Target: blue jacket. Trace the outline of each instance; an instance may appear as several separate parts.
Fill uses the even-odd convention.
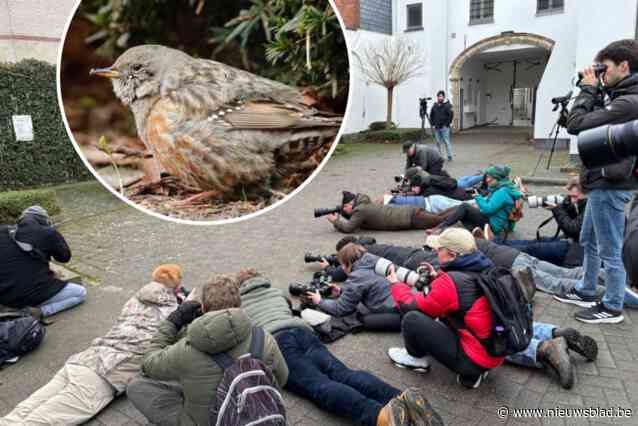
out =
[[[505,231],[513,231],[515,223],[510,221],[508,217],[515,205],[516,200],[521,197],[521,193],[514,188],[508,183],[496,187],[485,197],[481,196],[477,196],[475,200],[481,212],[488,217],[490,226],[492,230],[495,234],[499,234]]]

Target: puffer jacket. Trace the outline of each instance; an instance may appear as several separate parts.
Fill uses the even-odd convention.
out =
[[[178,304],[174,290],[156,282],[151,282],[140,289],[124,306],[114,325],[105,336],[93,340],[89,348],[70,357],[66,363],[85,366],[94,371],[112,385],[118,395],[123,393],[129,381],[139,374],[144,356],[157,332],[159,326],[166,317],[177,308]]]
[[[358,228],[369,230],[403,230],[412,228],[412,219],[415,213],[420,208],[413,206],[394,206],[374,204],[366,194],[357,194],[355,199],[353,211],[349,219],[340,216],[332,225],[339,231],[345,233],[350,233],[355,232]]]
[[[342,287],[342,292],[338,299],[322,299],[318,306],[327,313],[334,316],[345,316],[353,313],[357,310],[357,306],[360,302],[372,313],[381,313],[393,311],[394,304],[390,292],[389,282],[382,276],[375,273],[374,268],[379,257],[365,252],[362,257],[353,264],[352,272]]]
[[[605,108],[596,109],[596,101],[598,97],[597,88],[588,85],[583,86],[570,111],[567,122],[567,131],[572,134],[577,134],[584,130],[607,124],[617,124],[627,122],[638,118],[638,74],[633,74],[618,82],[614,87],[606,90],[612,102]],[[583,166],[580,175],[583,189],[589,191],[596,189],[625,190],[633,190],[638,188],[638,178],[632,173],[635,165],[636,157],[630,157],[614,164],[603,168],[588,169]]]
[[[435,102],[431,108],[430,113],[430,121],[432,125],[436,128],[449,127],[452,121],[454,116],[453,111],[452,104],[447,100],[441,103]]]
[[[271,287],[270,281],[263,277],[259,276],[250,279],[242,283],[240,289],[242,308],[254,325],[262,328],[266,331],[272,334],[287,328],[305,328],[312,332],[312,328],[306,322],[299,318],[293,316],[289,303],[284,294],[280,289]]]
[[[424,171],[432,175],[447,175],[447,173],[443,172],[444,160],[440,153],[435,148],[422,144],[417,144],[415,155],[411,157],[406,155],[406,163],[405,167],[406,175],[408,175],[408,169],[415,167],[419,167]]]
[[[217,388],[223,377],[223,371],[214,361],[211,355],[224,352],[235,359],[249,352],[252,338],[252,325],[246,313],[239,308],[209,312],[198,318],[189,325],[185,337],[177,341],[178,331],[174,324],[166,320],[160,325],[159,332],[154,340],[150,351],[144,360],[142,371],[152,379],[179,381],[183,387],[184,397],[184,405],[180,420],[180,425],[197,425],[204,426],[209,424],[208,409],[216,393]],[[279,387],[284,387],[288,377],[288,368],[275,340],[269,333],[265,333],[263,361],[272,371]]]
[[[489,194],[486,197],[482,196],[478,196],[474,199],[482,214],[486,216],[489,220],[490,227],[495,234],[500,234],[503,232],[508,232],[514,229],[515,223],[509,220],[509,214],[514,209],[516,200],[520,198],[522,194],[508,184],[504,184],[491,189]]]

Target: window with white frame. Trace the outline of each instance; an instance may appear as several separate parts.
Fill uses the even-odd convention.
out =
[[[471,0],[470,7],[470,24],[475,24],[492,23],[494,14],[494,0]]]
[[[407,26],[406,30],[423,29],[422,3],[418,3],[416,4],[410,4],[406,6]]]
[[[559,13],[563,12],[564,8],[564,0],[537,0],[537,14],[544,14]]]

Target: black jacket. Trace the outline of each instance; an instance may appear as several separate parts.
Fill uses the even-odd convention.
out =
[[[509,246],[496,244],[496,243],[483,239],[476,239],[476,243],[479,250],[481,252],[497,266],[510,269],[515,260],[521,253],[518,249]]]
[[[619,82],[607,91],[612,102],[605,108],[596,109],[596,103],[599,98],[596,87],[590,86],[583,86],[580,93],[576,99],[567,119],[567,129],[570,134],[576,135],[582,131],[603,125],[623,123],[638,118],[638,74],[633,74]],[[633,174],[633,166],[635,162],[635,157],[631,157],[617,163],[603,168],[589,169],[583,168],[581,172],[581,182],[585,190],[601,189],[622,190],[638,189],[638,179]]]
[[[25,218],[19,225],[15,236],[18,241],[28,243],[42,251],[48,260],[37,259],[21,250],[9,236],[9,226],[0,226],[0,304],[16,308],[38,305],[49,299],[62,290],[66,283],[55,278],[52,271],[50,271],[48,262],[51,258],[64,263],[69,261],[71,257],[71,252],[64,238],[55,228],[38,224],[34,219]]]
[[[437,128],[445,127],[449,127],[453,119],[453,110],[452,106],[449,101],[446,101],[442,103],[435,102],[431,108],[430,115],[430,119],[431,125]]]
[[[638,196],[635,196],[631,208],[628,221],[626,225],[625,238],[623,246],[622,253],[625,268],[627,272],[629,281],[633,287],[638,287]]]
[[[406,154],[406,164],[405,169],[407,170],[413,167],[420,167],[429,174],[434,175],[442,175],[443,171],[444,159],[435,148],[421,144],[417,144],[415,155],[411,157]]]
[[[562,204],[557,208],[553,209],[552,213],[557,223],[560,230],[569,238],[576,242],[580,241],[579,240],[587,202],[587,199],[579,200],[576,205],[572,204],[569,198],[566,198]]]

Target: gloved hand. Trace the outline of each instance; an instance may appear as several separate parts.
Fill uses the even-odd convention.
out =
[[[167,320],[171,322],[176,326],[177,330],[179,330],[184,326],[189,324],[195,319],[203,314],[200,303],[193,301],[188,301],[183,303],[174,311],[167,317]]]

